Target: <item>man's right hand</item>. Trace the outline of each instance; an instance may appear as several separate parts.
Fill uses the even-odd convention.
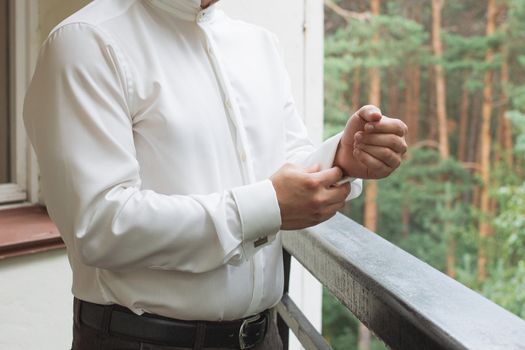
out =
[[[316,225],[334,216],[338,210],[344,207],[346,199],[350,191],[350,184],[346,183],[338,186],[334,185],[342,178],[343,174],[342,169],[335,167],[325,170],[319,171],[319,165],[306,169],[290,164],[286,164],[270,177],[270,179],[275,189],[281,213],[282,230],[291,230],[300,229]]]

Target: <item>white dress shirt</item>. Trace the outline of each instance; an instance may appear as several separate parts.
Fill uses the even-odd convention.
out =
[[[228,17],[214,5],[202,11],[197,0],[97,0],[64,21],[52,31],[42,47],[35,73],[26,97],[24,120],[39,161],[43,193],[50,215],[58,227],[65,242],[73,272],[73,293],[78,298],[100,304],[119,303],[138,313],[148,312],[180,319],[223,320],[236,319],[256,313],[274,305],[280,300],[283,288],[282,247],[280,237],[281,218],[275,191],[269,178],[286,162],[308,165],[319,163],[324,169],[331,166],[340,136],[333,137],[316,149],[312,146],[292,98],[289,81],[273,35],[266,30]],[[352,183],[351,198],[360,194],[361,187],[359,180]]]

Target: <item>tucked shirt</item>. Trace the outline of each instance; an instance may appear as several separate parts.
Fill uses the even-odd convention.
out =
[[[341,134],[314,148],[292,98],[290,83],[274,35],[262,28],[228,17],[214,5],[201,11],[198,0],[97,0],[64,21],[52,30],[42,47],[34,75],[26,96],[24,118],[28,134],[37,154],[45,203],[64,240],[73,273],[73,294],[80,299],[101,304],[118,303],[139,314],[146,312],[186,320],[230,320],[247,316],[271,307],[280,300],[283,289],[283,277],[280,210],[275,191],[269,177],[287,162],[307,166],[318,163],[324,168],[331,167]],[[351,184],[351,198],[361,192],[360,179]]]

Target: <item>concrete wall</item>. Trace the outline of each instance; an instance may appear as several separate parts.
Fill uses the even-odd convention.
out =
[[[64,250],[50,252],[0,261],[0,349],[13,350],[44,350],[69,349],[71,337],[72,296],[70,292],[71,276]],[[278,35],[282,44],[285,59],[291,78],[295,97],[298,107],[303,114],[312,138],[317,142],[321,140],[322,126],[322,1],[314,0],[222,0],[221,5],[232,17],[241,18],[268,28]],[[32,41],[41,42],[58,22],[89,2],[89,0],[27,0],[31,6],[38,6],[36,17],[38,21]],[[291,285],[293,298],[315,324],[320,328],[321,314],[321,288],[306,271],[294,264]],[[309,29],[305,31],[305,21],[311,21],[308,25]],[[296,342],[291,348],[299,348]]]

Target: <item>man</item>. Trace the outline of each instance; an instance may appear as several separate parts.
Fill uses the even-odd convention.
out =
[[[349,183],[342,178],[384,178],[399,166],[405,147],[406,126],[400,121],[383,116],[377,107],[364,107],[350,119],[343,133],[331,138],[316,149],[310,143],[291,96],[290,85],[273,36],[265,30],[228,17],[208,1],[188,0],[97,0],[56,26],[44,44],[26,99],[24,119],[40,165],[43,194],[49,211],[64,239],[73,273],[73,292],[75,300],[73,349],[277,349],[281,348],[272,307],[280,300],[283,288],[280,230],[299,229],[325,221],[344,205],[345,200],[360,195],[360,179]]]

